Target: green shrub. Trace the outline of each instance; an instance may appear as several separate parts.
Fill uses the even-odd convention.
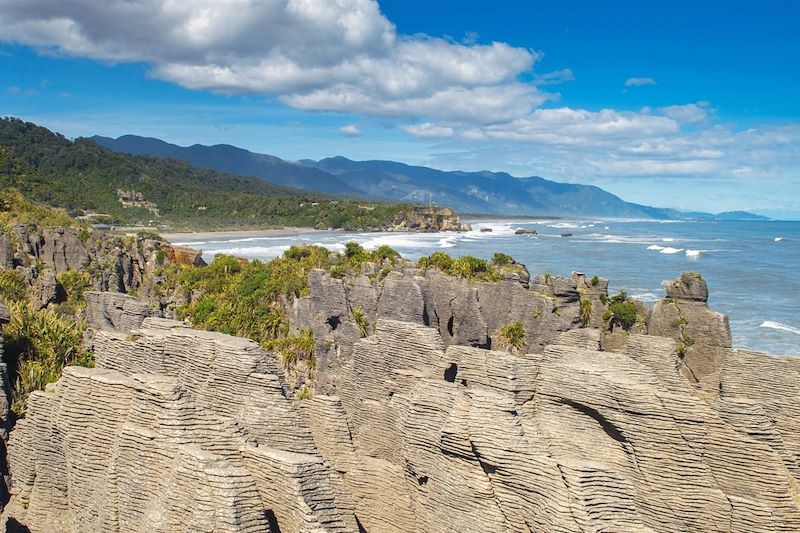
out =
[[[580,298],[580,305],[581,321],[582,327],[586,327],[591,319],[592,307],[592,301],[589,299]]]
[[[512,264],[515,262],[512,256],[500,252],[498,252],[493,254],[492,262],[494,265],[501,266]]]
[[[352,310],[352,315],[362,337],[367,337],[369,332],[369,324],[363,311],[360,307],[357,307]]]
[[[0,270],[0,299],[10,302],[20,301],[26,298],[28,293],[29,288],[20,274],[15,270]]]
[[[498,346],[512,353],[520,353],[524,349],[526,342],[526,332],[521,322],[513,322],[500,328],[496,334],[496,342]]]
[[[448,275],[461,277],[467,279],[474,279],[486,281],[498,281],[504,278],[497,270],[494,265],[483,259],[467,255],[454,259],[444,252],[435,252],[429,256],[424,256],[419,259],[417,265],[420,268],[428,269],[433,268],[439,270]]]
[[[37,311],[25,302],[14,302],[9,305],[10,321],[2,328],[6,346],[4,357],[9,369],[9,375],[12,385],[12,410],[18,416],[23,416],[28,395],[35,390],[43,390],[46,384],[58,380],[65,365],[93,366],[92,355],[80,350],[84,329],[71,318],[62,316],[50,309]]]
[[[67,297],[67,306],[73,313],[79,309],[84,308],[86,304],[84,293],[92,288],[91,276],[86,272],[75,270],[69,270],[57,276],[57,281],[63,288]]]
[[[590,282],[593,287],[598,285],[599,283],[599,276],[597,275],[593,275]]]
[[[375,261],[379,261],[388,260],[393,261],[400,257],[400,254],[388,245],[382,245],[373,250],[370,254],[370,259]]]
[[[603,318],[609,326],[618,325],[628,331],[637,321],[637,310],[634,302],[628,300],[625,292],[623,290],[617,295],[607,299],[608,303],[608,308],[604,313]]]
[[[310,329],[305,329],[300,331],[297,336],[290,336],[266,341],[261,344],[268,351],[277,352],[282,362],[285,366],[290,367],[299,362],[303,362],[311,369],[316,368],[316,359],[314,355],[315,347],[315,339],[313,333]]]

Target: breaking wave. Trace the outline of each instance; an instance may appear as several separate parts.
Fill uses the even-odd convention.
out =
[[[778,330],[785,331],[799,335],[800,335],[800,329],[789,326],[778,322],[772,321],[764,321],[759,327]]]

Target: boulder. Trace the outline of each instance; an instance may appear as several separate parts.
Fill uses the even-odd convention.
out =
[[[721,372],[728,349],[732,346],[732,341],[728,317],[709,308],[707,304],[708,290],[705,282],[699,274],[684,273],[677,279],[666,283],[667,298],[654,304],[648,323],[647,330],[649,334],[671,338],[677,340],[677,350],[681,358],[680,367],[686,378],[700,387],[713,398],[717,396],[719,391]]]
[[[58,282],[54,271],[50,269],[46,269],[38,275],[33,282],[32,291],[30,298],[31,303],[37,310],[42,309],[51,304],[57,303],[65,300],[66,296],[62,288]]]
[[[205,266],[206,264],[202,257],[202,251],[200,250],[184,246],[171,245],[169,248],[171,252],[171,256],[170,259],[179,265],[190,266]]]
[[[683,272],[679,278],[665,283],[665,290],[668,298],[684,301],[707,302],[708,298],[708,290],[706,282],[700,274],[692,272]]]
[[[532,229],[522,228],[518,228],[514,231],[516,235],[526,235],[530,234],[535,235],[537,234],[537,231]]]
[[[131,296],[122,293],[89,291],[84,294],[87,303],[86,310],[86,317],[90,327],[96,330],[112,331],[127,334],[141,327],[144,320],[153,314],[149,307]]]

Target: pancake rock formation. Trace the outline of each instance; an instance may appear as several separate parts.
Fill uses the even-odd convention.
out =
[[[800,532],[800,358],[731,350],[727,323],[709,312],[700,286],[668,287],[667,309],[653,311],[647,327],[661,327],[659,336],[632,331],[606,352],[601,329],[572,327],[572,299],[589,298],[582,276],[530,282],[558,300],[563,316],[555,315],[535,348],[515,354],[455,340],[462,330],[448,331],[446,309],[471,305],[464,287],[437,296],[436,279],[411,272],[388,276],[380,294],[392,294],[393,308],[352,285],[347,291],[318,272],[312,274],[312,297],[299,304],[323,317],[360,297],[375,321],[365,337],[358,335],[336,362],[336,379],[328,381],[325,391],[303,400],[292,395],[274,356],[246,339],[190,329],[181,323],[145,315],[128,300],[94,295],[90,300],[98,320],[93,338],[96,368],[67,367],[59,381],[31,395],[26,416],[11,432],[7,447],[12,492],[2,515],[9,531],[106,532],[152,531],[391,532],[581,532],[618,531],[650,533],[684,531],[749,532]],[[511,310],[481,293],[465,324],[484,323],[475,339],[491,329],[492,311],[505,317]],[[511,300],[530,306],[542,296],[518,282],[500,290]],[[687,338],[702,332],[706,338],[686,349]]]

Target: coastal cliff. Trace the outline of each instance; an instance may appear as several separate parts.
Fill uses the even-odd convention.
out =
[[[523,266],[513,266],[493,280],[471,280],[406,265],[380,276],[375,264],[363,263],[361,271],[338,278],[323,270],[310,271],[308,295],[291,302],[292,327],[313,329],[319,358],[300,396],[282,357],[249,340],[189,328],[183,323],[154,317],[130,295],[97,292],[87,294],[95,368],[68,367],[59,381],[31,395],[26,416],[12,429],[8,445],[12,495],[3,515],[10,530],[51,531],[529,531],[797,531],[800,527],[800,406],[800,359],[732,350],[726,319],[706,307],[707,288],[701,276],[688,273],[666,286],[667,296],[651,312],[632,301],[607,296],[607,281],[597,278],[540,276],[531,280]],[[519,320],[527,334],[523,350],[498,350],[501,325]],[[625,314],[627,304],[636,311],[632,323]]]

